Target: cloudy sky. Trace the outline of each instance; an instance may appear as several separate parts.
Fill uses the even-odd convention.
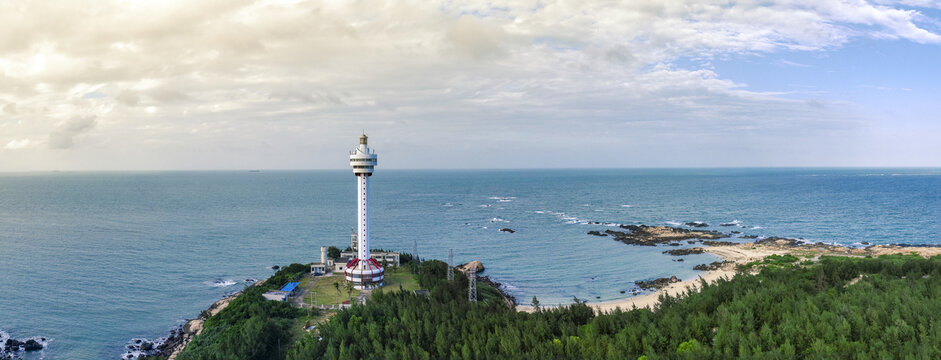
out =
[[[0,0],[0,171],[196,169],[308,169],[348,167],[346,156],[364,129],[379,152],[381,168],[860,166],[941,166],[941,0],[677,1],[522,1],[497,4],[487,1],[13,1]]]

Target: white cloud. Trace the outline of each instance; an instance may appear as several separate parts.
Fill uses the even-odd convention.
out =
[[[8,138],[37,138],[49,133],[49,148],[70,149],[76,137],[94,131],[86,140],[113,152],[143,151],[155,156],[178,156],[165,149],[186,149],[224,157],[232,155],[231,146],[246,151],[270,142],[287,152],[311,142],[324,147],[338,146],[335,139],[365,127],[416,143],[423,138],[454,136],[472,141],[490,138],[493,129],[509,137],[537,132],[546,137],[593,139],[624,124],[658,137],[664,129],[701,131],[707,123],[710,131],[775,128],[826,121],[845,126],[850,120],[830,107],[807,107],[806,102],[783,99],[772,93],[757,93],[706,68],[682,68],[678,60],[771,54],[780,51],[818,51],[836,48],[856,38],[886,38],[938,44],[939,36],[924,26],[925,16],[909,7],[911,0],[895,4],[847,0],[762,2],[652,0],[624,2],[588,1],[518,1],[498,5],[481,1],[403,1],[355,2],[229,0],[224,1],[98,2],[0,2],[0,100],[6,101],[3,117],[17,121],[3,130]],[[293,167],[311,165],[291,158]],[[318,162],[312,166],[333,166],[333,162]],[[936,3],[916,1],[926,8]]]
[[[26,148],[30,146],[33,142],[31,139],[25,138],[23,139],[15,139],[8,142],[4,147],[4,149],[13,150],[17,150]]]

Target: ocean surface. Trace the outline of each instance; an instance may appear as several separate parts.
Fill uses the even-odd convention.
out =
[[[688,279],[697,275],[692,266],[718,259],[708,254],[686,256],[685,263],[660,253],[673,247],[630,246],[585,232],[612,228],[590,222],[684,226],[685,222],[700,221],[710,224],[708,229],[752,235],[800,238],[813,242],[848,244],[873,243],[941,244],[941,169],[754,169],[431,171],[378,170],[371,179],[371,241],[374,247],[411,252],[414,241],[421,257],[444,259],[451,248],[457,261],[483,260],[487,274],[525,304],[535,295],[544,304],[568,303],[574,297],[595,302],[622,298],[634,288],[633,281],[673,275]],[[127,343],[137,338],[158,339],[223,296],[247,286],[246,279],[262,279],[272,274],[271,266],[318,260],[320,245],[348,246],[350,230],[355,226],[355,179],[349,170],[330,171],[59,173],[0,174],[0,338],[46,337],[48,348],[24,359],[119,359]]]

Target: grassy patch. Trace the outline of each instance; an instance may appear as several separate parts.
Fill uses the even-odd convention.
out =
[[[303,300],[305,304],[311,304],[311,297],[313,298],[312,303],[315,305],[335,305],[349,300],[351,296],[347,293],[345,280],[342,273],[335,273],[334,275],[322,276],[307,280],[311,290]],[[352,289],[352,296],[354,299],[360,294],[360,290]],[[339,293],[334,285],[334,284],[339,284]]]
[[[799,258],[795,256],[789,254],[781,255],[773,254],[766,257],[760,261],[754,261],[738,266],[738,270],[747,270],[757,266],[761,265],[769,267],[790,266],[795,262],[799,260]]]
[[[406,291],[410,291],[420,289],[416,276],[407,269],[403,267],[396,268],[388,267],[385,274],[385,285],[374,292],[382,292],[399,291],[400,288]]]
[[[486,283],[481,282],[477,282],[478,301],[483,302],[492,302],[503,303],[503,297],[500,291]]]

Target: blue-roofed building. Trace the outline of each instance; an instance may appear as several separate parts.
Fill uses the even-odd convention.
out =
[[[289,293],[289,296],[293,296],[295,291],[299,284],[299,282],[289,282],[280,290]]]

